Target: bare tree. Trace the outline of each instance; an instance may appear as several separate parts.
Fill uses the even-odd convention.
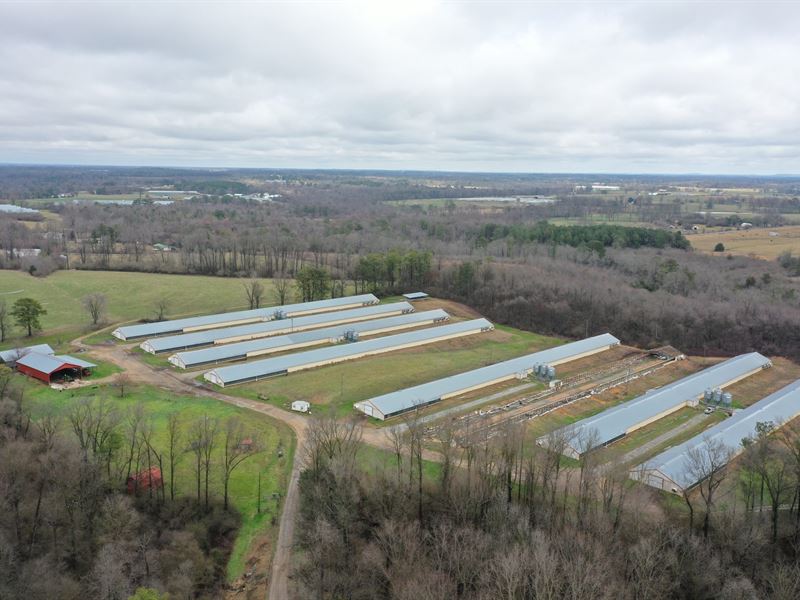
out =
[[[792,479],[793,471],[789,451],[785,445],[771,444],[769,439],[765,436],[756,443],[764,446],[764,452],[756,454],[762,459],[757,463],[756,468],[766,488],[770,501],[773,552],[777,543],[778,531],[778,525],[781,506],[795,488],[795,484]]]
[[[169,414],[167,421],[167,448],[169,468],[170,488],[170,497],[173,501],[175,497],[175,470],[180,457],[180,451],[181,423],[177,412],[173,412]]]
[[[84,297],[82,303],[84,308],[90,316],[93,326],[97,327],[103,320],[105,316],[107,302],[107,298],[103,293],[95,292]]]
[[[4,342],[10,331],[12,324],[12,320],[5,300],[0,299],[0,342]]]
[[[794,480],[795,490],[794,495],[796,500],[794,534],[796,544],[800,542],[800,425],[797,420],[793,420],[782,427],[779,431],[778,440],[785,447],[787,454],[791,459],[791,463],[794,474]]]
[[[225,424],[225,429],[222,464],[224,509],[228,509],[229,501],[229,485],[232,474],[244,461],[256,455],[261,449],[254,433],[247,434],[241,420],[237,417],[230,417]]]
[[[129,388],[131,384],[131,380],[129,375],[125,372],[121,372],[114,376],[114,386],[118,389],[119,397],[121,398],[125,397],[126,392]]]
[[[725,479],[725,468],[732,455],[732,450],[720,440],[706,437],[700,446],[687,451],[686,464],[687,476],[692,481],[698,482],[698,489],[705,505],[705,511],[703,523],[703,534],[706,539],[710,529],[711,515],[714,505],[716,492]]]
[[[207,509],[209,505],[209,478],[218,427],[218,422],[207,415],[204,415],[194,423],[190,431],[189,450],[194,456],[194,464],[196,483],[196,498],[199,505],[201,498],[201,488],[204,488],[204,504]]]
[[[165,320],[167,312],[169,308],[169,302],[166,296],[160,296],[155,302],[154,306],[155,312],[155,321],[161,321]]]
[[[163,457],[163,451],[159,451],[156,445],[155,438],[155,428],[151,418],[143,423],[141,430],[141,436],[145,447],[147,459],[148,480],[148,493],[152,499],[154,483],[152,476],[153,459],[157,464],[159,473],[161,474],[161,485],[159,489],[155,490],[156,498],[163,502],[165,492],[163,484],[163,474],[164,470]]]
[[[292,280],[288,277],[284,271],[280,271],[273,280],[273,287],[275,300],[280,305],[285,305],[292,288]]]
[[[253,278],[243,284],[250,310],[260,308],[264,291],[264,285],[257,279]]]

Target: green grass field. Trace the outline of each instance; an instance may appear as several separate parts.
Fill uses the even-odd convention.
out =
[[[242,524],[232,552],[228,568],[228,579],[233,580],[243,572],[248,549],[258,535],[265,531],[274,541],[283,498],[291,469],[295,443],[293,434],[287,426],[258,414],[207,398],[176,396],[156,388],[144,386],[131,387],[124,398],[120,398],[114,389],[107,386],[90,387],[60,392],[19,375],[14,379],[25,386],[26,397],[31,404],[34,416],[50,410],[62,416],[82,397],[106,398],[124,415],[140,403],[155,426],[156,445],[166,446],[166,425],[170,413],[179,413],[185,431],[197,419],[205,415],[218,419],[221,428],[228,417],[240,414],[247,430],[256,432],[263,443],[265,450],[244,462],[232,476],[230,494],[232,504],[242,515]],[[194,482],[190,456],[185,453],[178,466],[176,477],[176,488],[179,493],[190,496],[194,495]],[[219,498],[223,494],[218,464],[212,473],[212,493]],[[257,480],[259,471],[262,477],[262,513],[257,513]]]
[[[58,271],[45,278],[38,278],[19,271],[0,271],[0,298],[10,306],[17,298],[30,297],[39,301],[48,312],[42,319],[43,332],[31,339],[24,337],[24,333],[15,328],[10,339],[1,347],[10,347],[21,341],[34,343],[67,341],[88,330],[90,320],[82,304],[82,299],[91,292],[103,293],[107,299],[107,322],[120,322],[154,317],[155,302],[164,297],[168,303],[167,317],[218,312],[247,308],[242,280],[209,277],[159,274],[87,271]],[[271,281],[263,280],[266,289],[265,301],[271,303]]]
[[[295,399],[304,399],[312,403],[312,409],[325,410],[332,406],[338,416],[353,415],[352,403],[371,397],[515,357],[559,344],[561,340],[498,325],[495,332],[394,352],[295,373],[253,383],[225,388],[225,393],[253,399],[260,399],[285,408]]]

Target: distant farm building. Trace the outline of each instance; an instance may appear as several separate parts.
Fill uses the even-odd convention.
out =
[[[351,308],[356,308],[378,304],[379,300],[373,293],[280,306],[223,313],[119,327],[112,332],[113,336],[124,341],[147,337],[188,333],[238,325],[284,319]]]
[[[347,310],[335,311],[299,317],[292,317],[274,320],[268,320],[250,324],[206,330],[183,334],[148,339],[140,344],[141,348],[150,353],[157,354],[162,352],[187,350],[204,346],[216,346],[253,340],[275,336],[290,334],[348,323],[360,322],[377,318],[413,313],[413,308],[408,302],[396,302]]]
[[[494,327],[491,322],[483,318],[438,326],[433,328],[397,334],[375,339],[313,350],[236,365],[217,368],[204,374],[206,380],[222,387],[235,384],[255,381],[299,371],[380,354],[492,331]]]
[[[90,375],[92,370],[97,365],[68,355],[48,355],[35,352],[30,352],[16,360],[16,368],[20,372],[49,384],[58,381],[74,379]]]
[[[169,362],[180,368],[188,368],[236,360],[242,360],[274,353],[321,345],[356,341],[362,337],[375,335],[440,323],[448,320],[449,316],[444,310],[437,310],[403,314],[396,316],[345,324],[302,332],[245,341],[236,343],[215,345],[208,348],[177,353],[169,357]]]
[[[480,368],[368,399],[354,404],[354,408],[371,417],[382,420],[453,397],[515,379],[524,379],[533,373],[536,366],[545,364],[551,367],[598,353],[619,345],[620,341],[610,334],[603,334],[589,338]]]
[[[765,369],[771,367],[772,363],[758,352],[740,355],[614,407],[561,429],[568,442],[562,451],[566,456],[577,458],[589,451],[609,444],[684,407],[697,405],[707,391],[724,388]],[[539,445],[547,447],[550,441],[550,435],[537,439]]]

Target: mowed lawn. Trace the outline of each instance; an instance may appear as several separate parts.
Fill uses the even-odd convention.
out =
[[[562,340],[498,325],[495,331],[420,347],[403,350],[294,373],[253,383],[224,387],[225,393],[269,402],[285,408],[294,400],[303,399],[312,403],[312,410],[328,410],[331,406],[340,417],[353,414],[352,403],[368,398],[519,356],[564,343]]]
[[[107,321],[111,323],[154,318],[156,301],[166,299],[168,305],[167,318],[227,311],[248,308],[242,279],[178,275],[89,271],[58,271],[45,278],[34,277],[20,271],[0,271],[0,298],[10,306],[17,298],[30,297],[39,301],[48,312],[42,319],[43,332],[35,338],[35,342],[64,339],[77,336],[88,328],[90,319],[82,304],[82,298],[93,292],[103,293],[107,299]],[[14,328],[12,336],[3,346],[8,347],[19,340],[27,340],[20,328]],[[265,288],[264,303],[272,303],[272,286],[270,280],[262,280]]]
[[[294,436],[286,425],[258,414],[207,398],[176,396],[153,387],[145,386],[131,387],[124,398],[120,398],[115,389],[105,386],[58,392],[36,382],[17,376],[14,381],[24,382],[27,399],[31,402],[34,415],[49,411],[65,416],[79,399],[87,397],[104,398],[114,406],[123,418],[140,403],[147,418],[152,420],[155,430],[155,445],[163,449],[167,446],[167,421],[170,414],[176,413],[180,416],[182,428],[182,446],[186,448],[189,428],[205,414],[219,421],[218,448],[222,445],[225,420],[232,416],[240,416],[247,432],[255,432],[264,446],[264,451],[244,461],[232,476],[229,493],[232,504],[242,515],[242,524],[234,546],[228,568],[228,579],[233,580],[244,571],[247,552],[256,539],[262,545],[265,537],[274,544],[284,494],[288,484],[294,450]],[[191,454],[183,453],[179,462],[176,475],[176,493],[193,498],[196,492]],[[217,460],[212,468],[210,491],[218,498],[222,497],[221,468]],[[257,512],[257,484],[259,471],[262,477],[261,514]],[[69,424],[63,421],[62,430],[69,436]],[[120,431],[124,436],[124,423],[120,423]],[[168,486],[166,471],[164,484]]]

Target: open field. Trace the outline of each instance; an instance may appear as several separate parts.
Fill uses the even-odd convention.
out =
[[[756,257],[771,260],[776,259],[781,253],[790,251],[796,254],[800,253],[800,226],[788,226],[775,228],[755,228],[747,230],[719,231],[696,234],[687,234],[687,238],[697,250],[711,254],[717,243],[723,243],[726,252],[720,254],[724,256],[725,254],[752,255]],[[769,234],[776,232],[776,236]]]
[[[26,204],[34,205],[38,204],[65,203],[76,201],[113,202],[118,201],[129,201],[136,200],[142,197],[139,193],[117,194],[102,194],[80,193],[72,197],[40,198],[28,199],[23,202]]]
[[[17,298],[30,297],[39,301],[48,312],[42,319],[43,333],[31,339],[23,337],[16,328],[3,347],[9,347],[17,343],[37,343],[71,339],[88,330],[90,320],[81,303],[83,297],[92,292],[98,292],[107,296],[107,320],[112,323],[153,317],[155,302],[164,297],[168,303],[168,317],[229,311],[246,308],[246,299],[241,280],[198,276],[89,271],[58,271],[45,278],[33,277],[23,272],[2,270],[0,274],[0,297],[10,306]],[[263,280],[266,289],[265,300],[270,301],[271,281]]]
[[[87,397],[107,398],[122,416],[139,404],[143,407],[145,415],[152,420],[155,428],[155,444],[162,447],[166,446],[166,428],[168,416],[177,412],[181,418],[184,442],[191,423],[205,414],[216,419],[222,424],[229,417],[240,414],[248,431],[256,431],[266,450],[250,459],[246,460],[232,476],[230,494],[232,503],[242,516],[241,527],[232,552],[228,568],[228,580],[236,579],[245,569],[244,559],[251,545],[258,538],[263,545],[265,536],[271,543],[277,532],[277,527],[272,524],[279,516],[292,462],[294,449],[294,437],[287,426],[258,414],[207,398],[179,396],[148,386],[131,386],[123,399],[119,397],[116,390],[104,385],[59,392],[20,375],[14,378],[25,386],[26,398],[31,402],[34,415],[52,411],[63,417],[79,399]],[[190,497],[194,494],[194,479],[190,457],[184,453],[178,465],[176,477],[176,492]],[[211,492],[221,498],[222,488],[218,468],[212,471]],[[257,513],[257,480],[259,471],[262,476],[262,513]]]
[[[310,401],[315,409],[332,406],[338,416],[353,415],[352,403],[371,397],[501,361],[556,345],[560,340],[498,325],[495,331],[421,347],[408,349],[310,370],[244,385],[225,388],[226,393],[254,399],[264,399],[278,406],[288,406],[292,400],[303,399]]]

